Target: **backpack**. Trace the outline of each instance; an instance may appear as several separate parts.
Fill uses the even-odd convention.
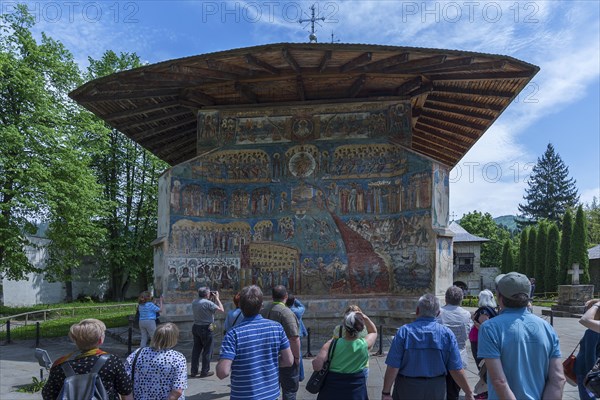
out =
[[[109,400],[108,394],[98,373],[110,356],[109,354],[103,354],[97,360],[89,373],[76,374],[67,360],[61,366],[65,374],[65,379],[60,393],[57,400]]]

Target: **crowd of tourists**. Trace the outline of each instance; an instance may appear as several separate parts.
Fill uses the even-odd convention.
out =
[[[369,351],[377,341],[378,329],[366,313],[354,304],[347,308],[340,324],[333,329],[332,338],[324,344],[312,362],[313,372],[305,374],[302,366],[301,337],[308,333],[301,319],[306,307],[283,286],[272,288],[272,302],[264,308],[262,288],[251,284],[233,297],[235,308],[227,313],[218,363],[214,371],[209,371],[213,348],[216,312],[225,312],[218,293],[202,287],[192,305],[194,319],[191,365],[188,376],[186,357],[174,348],[177,344],[180,329],[173,323],[151,324],[162,310],[162,298],[155,304],[147,291],[139,299],[141,346],[123,362],[117,356],[105,354],[100,348],[104,341],[106,326],[98,319],[86,319],[72,326],[69,335],[79,351],[60,358],[53,365],[42,395],[45,400],[68,398],[64,393],[67,386],[78,386],[70,380],[73,375],[96,375],[100,378],[108,399],[163,400],[185,399],[184,392],[190,379],[216,375],[220,379],[230,378],[230,399],[272,399],[295,400],[301,382],[306,381],[307,390],[318,392],[317,399],[368,399]],[[463,290],[453,285],[445,292],[445,305],[441,306],[438,297],[426,293],[416,301],[416,320],[400,327],[394,336],[385,362],[387,366],[381,388],[381,400],[424,399],[458,400],[461,390],[465,399],[561,399],[565,381],[558,337],[551,325],[530,311],[531,282],[524,274],[513,272],[496,277],[496,298],[490,290],[480,292],[478,308],[473,314],[462,308]],[[581,341],[575,369],[581,399],[593,399],[594,395],[585,387],[584,378],[600,355],[600,300],[591,300],[586,305],[586,311],[579,322],[588,328]],[[481,379],[475,387],[471,387],[466,376],[468,342]]]

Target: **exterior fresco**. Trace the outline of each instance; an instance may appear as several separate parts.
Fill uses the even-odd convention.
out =
[[[447,274],[453,266],[443,266],[435,254],[452,251],[438,242],[435,229],[447,226],[448,172],[446,168],[402,147],[410,142],[410,102],[373,102],[270,108],[263,110],[204,111],[199,113],[198,157],[171,168],[161,178],[161,190],[159,235],[165,238],[164,253],[157,257],[156,287],[163,290],[167,303],[189,303],[201,285],[232,294],[247,284],[257,284],[267,291],[281,283],[299,295],[399,294],[418,295],[433,287],[436,274]],[[203,152],[216,140],[222,141],[218,150]]]

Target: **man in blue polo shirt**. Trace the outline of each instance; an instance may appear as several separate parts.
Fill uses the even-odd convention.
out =
[[[294,361],[289,342],[281,324],[264,318],[259,313],[263,303],[263,295],[261,290],[256,284],[242,289],[240,296],[240,308],[244,317],[243,321],[228,331],[223,339],[221,347],[220,356],[216,369],[219,379],[223,379],[231,374],[231,400],[274,400],[279,398],[279,367],[290,367]]]
[[[473,400],[473,393],[467,381],[466,375],[463,369],[463,364],[455,336],[450,329],[436,321],[440,308],[439,300],[433,294],[425,294],[418,301],[416,311],[417,318],[414,322],[402,326],[398,331],[392,342],[386,361],[387,366],[385,374],[381,400],[417,400],[446,399],[446,374],[450,373],[454,380],[465,393],[465,400]],[[393,395],[391,392],[393,384]]]
[[[527,276],[516,272],[499,275],[496,279],[498,301],[501,311],[498,316],[484,322],[480,327],[478,341],[478,357],[484,358],[488,373],[488,399],[515,399],[522,400],[561,399],[565,381],[561,359],[559,340],[553,328],[547,322],[531,313],[527,308],[530,298],[531,284]]]

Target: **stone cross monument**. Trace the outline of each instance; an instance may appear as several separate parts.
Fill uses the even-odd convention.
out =
[[[552,307],[552,311],[555,316],[561,316],[566,317],[573,316],[577,316],[583,313],[584,311],[586,301],[593,297],[594,289],[594,285],[580,285],[580,276],[584,271],[579,269],[579,264],[575,263],[567,272],[572,278],[572,285],[560,285],[558,295],[558,304],[553,306]]]

